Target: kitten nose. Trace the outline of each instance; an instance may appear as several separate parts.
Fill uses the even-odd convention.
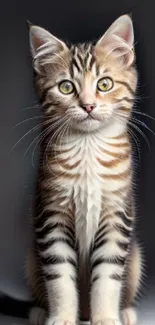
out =
[[[97,106],[94,104],[82,104],[81,107],[88,113],[89,113]]]

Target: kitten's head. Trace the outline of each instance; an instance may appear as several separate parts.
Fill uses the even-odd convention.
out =
[[[30,42],[36,76],[36,86],[43,108],[45,116],[54,121],[59,120],[61,124],[68,125],[72,128],[86,132],[92,132],[117,122],[126,125],[130,116],[136,88],[137,79],[137,75],[134,63],[134,37],[132,21],[128,15],[123,15],[115,21],[103,36],[94,44],[90,43],[68,46],[62,41],[55,37],[47,31],[37,26],[30,25]]]

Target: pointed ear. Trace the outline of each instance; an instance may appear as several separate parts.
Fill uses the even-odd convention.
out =
[[[41,55],[39,55],[40,49],[43,55],[47,53],[62,51],[63,49],[67,49],[67,47],[64,42],[63,42],[54,36],[46,30],[38,26],[37,26],[30,24],[29,25],[29,30],[30,46],[33,59]]]
[[[112,53],[113,54],[118,57],[123,59],[123,62],[128,66],[132,64],[134,60],[134,53],[133,49],[134,43],[134,37],[133,24],[131,18],[127,15],[123,15],[118,18],[110,27],[104,35],[99,40],[96,45],[96,49],[98,48],[102,48],[108,51],[108,55]]]

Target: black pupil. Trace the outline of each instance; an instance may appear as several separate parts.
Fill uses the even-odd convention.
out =
[[[103,82],[103,87],[106,88],[108,84],[108,83],[105,79]]]
[[[70,83],[66,83],[65,85],[66,91],[70,91],[71,87],[71,84]]]

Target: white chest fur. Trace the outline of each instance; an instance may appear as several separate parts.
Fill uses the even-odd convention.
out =
[[[80,253],[81,255],[85,254],[88,250],[96,232],[98,226],[101,210],[101,199],[102,185],[100,181],[97,176],[97,171],[94,156],[95,158],[94,152],[92,152],[91,143],[87,143],[87,145],[81,157],[81,162],[79,168],[80,176],[78,180],[74,185],[74,195],[75,213],[75,217],[76,235],[79,245]]]
[[[111,140],[105,137],[101,134],[97,135],[79,136],[76,135],[71,137],[64,146],[65,150],[60,158],[66,160],[71,167],[69,172],[72,177],[65,182],[58,179],[58,182],[65,191],[65,194],[68,198],[68,200],[73,199],[75,210],[75,215],[76,237],[78,242],[81,255],[85,255],[87,252],[97,230],[101,213],[101,206],[109,204],[109,202],[121,206],[117,196],[113,196],[112,192],[116,191],[126,183],[126,179],[113,179],[110,177],[104,177],[104,175],[117,175],[127,170],[130,164],[129,160],[123,161],[113,168],[107,167],[107,164],[100,164],[99,159],[104,162],[108,162],[115,158],[106,153],[109,151],[122,154],[126,149],[123,147],[111,146],[111,143],[115,143],[119,140]],[[121,143],[127,140],[123,139],[118,141]],[[78,174],[78,177],[73,178]]]

